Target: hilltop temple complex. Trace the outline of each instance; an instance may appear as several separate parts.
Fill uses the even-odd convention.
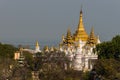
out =
[[[81,9],[80,14],[78,26],[75,32],[73,33],[75,34],[71,34],[70,28],[68,28],[66,35],[65,37],[63,34],[62,39],[62,40],[59,45],[59,48],[52,47],[50,48],[47,46],[45,46],[43,52],[40,48],[38,41],[36,41],[35,48],[34,50],[30,49],[22,49],[21,53],[22,51],[27,51],[33,54],[33,57],[37,57],[34,55],[37,53],[44,53],[45,56],[47,52],[48,53],[52,56],[48,57],[48,58],[57,57],[57,59],[59,58],[64,58],[66,57],[69,61],[69,64],[64,61],[62,63],[64,67],[65,71],[66,70],[69,68],[74,69],[72,70],[83,71],[87,71],[92,69],[94,65],[95,60],[98,59],[98,55],[97,54],[94,50],[95,46],[100,43],[99,36],[96,36],[94,32],[94,28],[92,26],[90,34],[88,35],[85,29],[83,21],[83,13]],[[16,52],[15,55],[15,60],[20,59],[20,53],[18,52]],[[60,56],[59,52],[60,54],[61,52],[61,56],[63,52],[65,55],[65,57],[61,57]],[[58,52],[58,56],[57,54]],[[48,60],[50,60],[49,58]]]
[[[100,43],[99,37],[94,34],[94,30],[93,26],[89,35],[88,35],[85,29],[83,21],[83,13],[81,9],[80,14],[78,26],[74,34],[72,36],[70,29],[70,27],[67,31],[67,33],[65,37],[63,34],[62,39],[62,41],[61,41],[59,46],[60,48],[59,47],[60,51],[66,52],[65,53],[67,57],[68,57],[71,62],[71,64],[69,66],[75,70],[85,71],[87,70],[91,70],[94,64],[94,62],[98,57],[98,55],[92,50],[97,46],[95,45]]]

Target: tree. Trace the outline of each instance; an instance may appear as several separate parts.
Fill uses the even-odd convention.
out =
[[[120,35],[118,35],[112,39],[112,43],[114,44],[115,52],[114,56],[116,60],[117,59],[120,60]]]
[[[14,58],[14,51],[15,53],[18,49],[12,45],[8,44],[4,44],[0,43],[0,80],[2,80],[7,79],[10,75],[10,65],[14,63],[13,56]]]
[[[26,67],[20,67],[19,66],[15,67],[12,71],[12,75],[10,79],[11,80],[32,80],[31,70],[30,70]]]
[[[0,57],[8,58],[12,58],[12,60],[14,56],[14,52],[18,50],[17,48],[12,45],[8,44],[1,44],[0,42]]]
[[[113,80],[115,77],[120,78],[120,77],[117,76],[120,74],[120,62],[114,59],[100,59],[98,60],[97,61],[95,65],[95,69],[98,75],[100,75],[107,79]]]
[[[95,50],[97,51],[99,59],[109,59],[113,58],[116,59],[120,59],[120,36],[118,35],[115,37],[110,41],[104,42],[100,44],[97,45]]]
[[[33,67],[33,54],[27,51],[23,51],[23,54],[25,58],[26,66],[30,68],[31,70]]]
[[[118,76],[120,75],[120,61],[119,63],[120,59],[120,35],[116,35],[118,36],[113,37],[111,41],[107,41],[97,45],[95,49],[96,52],[97,50],[98,58],[99,58],[95,65],[96,72],[100,75],[102,75],[104,78],[109,79],[111,80],[112,78],[112,80],[116,78],[120,79]]]

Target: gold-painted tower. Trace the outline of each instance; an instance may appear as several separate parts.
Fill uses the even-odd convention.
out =
[[[80,14],[79,21],[77,30],[76,31],[74,35],[73,34],[73,39],[75,42],[80,40],[85,41],[89,40],[88,39],[88,35],[85,30],[83,22],[83,18],[82,11],[81,9]]]
[[[87,46],[91,46],[92,47],[96,45],[97,43],[97,38],[94,33],[94,28],[92,27],[90,34],[90,35],[86,44]]]
[[[39,44],[37,40],[36,43],[36,48],[39,48]]]
[[[73,39],[71,33],[70,28],[68,28],[65,40],[64,39],[64,44],[69,47],[73,45]]]

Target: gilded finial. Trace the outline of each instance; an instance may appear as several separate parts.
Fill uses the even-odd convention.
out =
[[[71,37],[71,35],[70,26],[67,31],[67,37]]]
[[[67,32],[70,32],[70,28],[69,26]]]
[[[82,14],[82,3],[81,6],[80,14]]]
[[[44,48],[45,52],[49,52],[49,50],[48,46],[44,46],[46,47]]]
[[[92,26],[90,35],[94,35],[94,26],[93,28]]]

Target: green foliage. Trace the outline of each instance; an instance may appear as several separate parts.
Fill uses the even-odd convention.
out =
[[[113,80],[115,77],[120,78],[120,77],[118,77],[120,74],[120,62],[114,59],[100,59],[96,62],[95,67],[95,69],[98,75],[100,75],[107,79]]]
[[[120,60],[120,35],[118,35],[112,39],[112,41],[114,45],[115,50],[115,54],[114,55],[116,59]]]
[[[115,37],[110,41],[104,42],[100,44],[99,43],[96,47],[96,50],[98,54],[99,59],[109,59],[113,58],[116,59],[120,59],[120,36],[118,35]]]
[[[28,68],[24,67],[17,67],[19,66],[15,67],[14,68],[12,71],[12,75],[10,79],[11,80],[32,80],[32,76],[31,72]]]
[[[25,60],[26,62],[30,69],[31,68],[33,67],[33,55],[30,53],[26,51],[23,51],[23,56],[24,54]]]
[[[96,52],[97,50],[98,58],[99,58],[95,65],[95,68],[98,75],[102,75],[102,78],[103,76],[105,80],[114,80],[116,78],[120,79],[120,77],[118,77],[120,74],[120,35],[118,35],[114,37],[113,38],[111,41],[104,42],[100,44],[97,45],[95,49]]]
[[[11,58],[15,57],[14,56],[14,52],[18,49],[13,46],[14,45],[6,44],[1,44],[0,42],[0,57]]]
[[[0,43],[0,80],[4,80],[5,79],[11,74],[9,70],[10,69],[10,65],[14,63],[13,56],[14,58],[14,52],[17,51],[17,50],[18,49],[13,46],[9,44],[4,44]]]
[[[116,35],[118,36],[113,37],[112,42],[119,43],[120,43],[120,35]]]

